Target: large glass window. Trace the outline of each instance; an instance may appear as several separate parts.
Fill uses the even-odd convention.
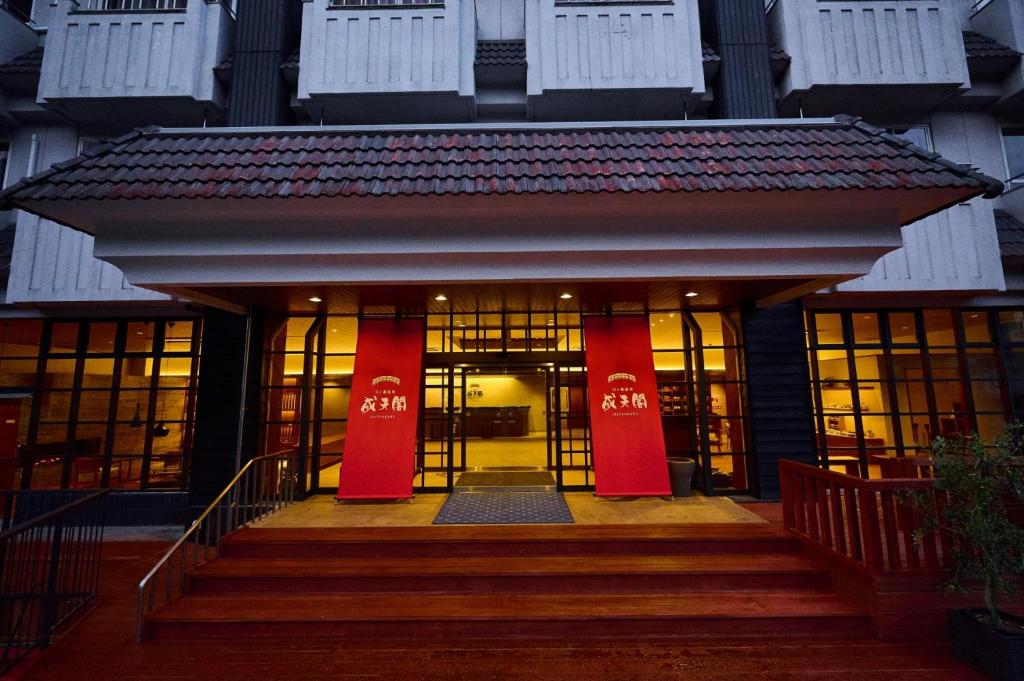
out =
[[[1007,127],[1002,129],[1002,136],[1008,183],[1014,185],[1024,183],[1024,128],[1018,127]]]
[[[197,378],[200,325],[197,320],[14,321],[8,322],[0,330],[0,377],[7,392],[24,388],[23,426],[19,425],[16,468],[22,488],[63,488],[186,489]]]
[[[464,394],[474,386],[466,383],[464,372],[484,359],[490,371],[503,364],[529,366],[547,378],[546,393],[534,407],[538,422],[532,430],[549,433],[548,467],[559,461],[566,487],[592,487],[593,479],[587,408],[583,325],[584,313],[571,297],[550,310],[507,311],[431,312],[426,315],[425,376],[421,435],[418,447],[416,486],[425,490],[443,489],[448,483],[450,466],[466,465],[457,450],[469,427],[459,427],[465,415]],[[699,461],[698,485],[707,492],[750,490],[752,465],[741,342],[735,318],[720,311],[695,312],[673,309],[649,311],[654,362],[668,456],[689,457]],[[293,317],[283,320],[271,334],[263,379],[264,451],[301,451],[307,489],[333,489],[337,484],[344,451],[346,423],[358,330],[358,316]]]
[[[1010,416],[1012,382],[1008,382],[1007,359],[1012,360],[1014,325],[1018,323],[1017,312],[987,310],[927,309],[923,310],[864,310],[808,312],[807,333],[819,459],[826,465],[862,474],[892,476],[914,473],[907,463],[899,462],[927,452],[936,437],[956,437],[976,432],[990,441]]]

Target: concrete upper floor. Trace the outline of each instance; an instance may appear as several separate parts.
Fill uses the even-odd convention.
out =
[[[668,119],[715,117],[714,94],[721,61],[716,40],[697,0],[302,0],[293,49],[276,57],[275,67],[289,87],[295,122],[358,123]],[[995,0],[976,6],[973,0],[776,0],[766,6],[773,86],[783,116],[856,114],[960,163],[972,164],[996,178],[1024,173],[1024,143],[1024,2]],[[0,8],[0,154],[8,183],[74,155],[91,144],[143,125],[183,126],[223,123],[235,74],[235,17],[231,3],[207,0],[24,0],[26,18]],[[995,208],[1024,224],[1024,203],[1015,192],[994,204],[978,199],[903,228],[903,247],[884,257],[867,277],[840,287],[847,291],[1003,291],[1014,278],[1003,272]],[[91,239],[30,215],[0,215],[0,225],[17,220],[8,302],[160,300],[160,295],[132,288],[118,271],[92,257]]]
[[[708,115],[719,63],[716,37],[697,0],[303,0],[294,31],[295,51],[280,59],[280,75],[291,84],[293,107],[300,122],[362,123],[506,120],[678,119]],[[953,100],[975,96],[997,102],[1001,112],[1015,113],[1024,92],[1024,5],[1015,0],[774,0],[766,7],[776,91],[781,115],[828,115],[840,111],[882,120],[913,120]],[[112,126],[217,124],[223,120],[232,74],[235,20],[230,0],[21,0],[19,7],[29,7],[29,21],[18,21],[12,11],[0,10],[0,65],[45,44],[32,104],[81,124],[107,123]],[[14,115],[31,117],[27,102]]]

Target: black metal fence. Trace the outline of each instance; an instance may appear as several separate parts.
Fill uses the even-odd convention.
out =
[[[3,515],[0,537],[0,643],[4,644],[0,658],[0,676],[4,675],[16,664],[35,650],[47,648],[53,633],[87,608],[97,594],[104,521],[105,500],[109,490],[93,491],[0,491]]]

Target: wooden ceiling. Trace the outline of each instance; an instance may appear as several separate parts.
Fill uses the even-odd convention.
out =
[[[588,282],[571,284],[559,283],[507,283],[357,286],[220,287],[199,289],[202,294],[248,308],[287,314],[301,314],[323,312],[335,314],[372,313],[392,313],[397,308],[405,312],[457,312],[542,311],[556,309],[562,311],[599,311],[607,309],[624,312],[641,312],[647,309],[722,308],[771,296],[807,282],[788,280],[732,280],[693,282]],[[573,296],[567,300],[560,297],[566,293]],[[310,298],[319,298],[322,302],[312,302]],[[689,291],[698,294],[688,298]],[[446,300],[436,300],[442,294]]]

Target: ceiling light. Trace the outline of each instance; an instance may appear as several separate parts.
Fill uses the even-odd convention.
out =
[[[571,293],[567,292],[565,292],[560,295],[560,299],[566,300],[570,299],[573,297]]]
[[[692,292],[688,292],[684,295],[688,298],[691,298],[699,296],[697,292],[690,291]]]
[[[449,300],[447,298],[444,294],[443,294],[438,294],[433,300],[441,302]]]
[[[316,303],[321,303],[322,301],[321,297],[314,296],[307,299],[311,302]]]
[[[548,326],[552,326],[554,325],[554,321],[552,320],[548,320],[547,323]]]

